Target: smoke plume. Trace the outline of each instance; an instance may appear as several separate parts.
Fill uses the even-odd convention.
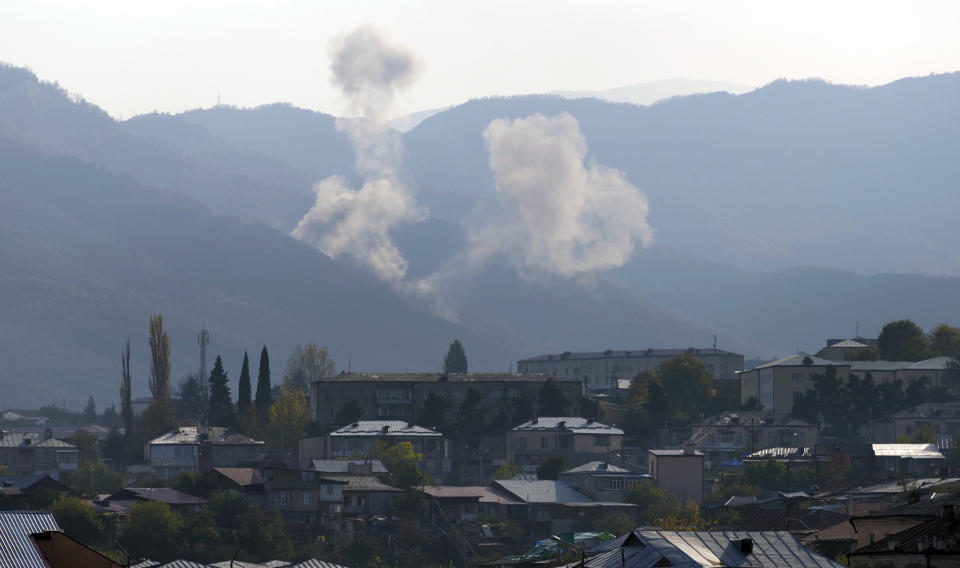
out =
[[[334,258],[346,253],[367,265],[382,279],[399,284],[406,276],[407,261],[391,239],[390,230],[400,224],[423,221],[428,215],[426,208],[419,206],[412,194],[400,179],[399,173],[402,150],[401,136],[380,121],[398,91],[410,86],[415,80],[418,67],[416,59],[406,48],[392,44],[375,28],[363,27],[349,34],[334,38],[328,46],[331,59],[332,83],[341,89],[353,112],[361,114],[359,119],[337,119],[336,127],[348,136],[354,149],[356,170],[366,178],[361,188],[355,191],[343,177],[332,176],[314,185],[316,200],[314,206],[299,222],[292,234],[295,238],[308,243]]]
[[[613,168],[585,164],[587,145],[577,120],[566,112],[553,117],[536,114],[515,120],[497,119],[491,122],[483,133],[501,204],[498,213],[483,215],[483,222],[469,224],[468,235],[471,245],[471,265],[498,255],[506,256],[523,275],[533,277],[554,275],[571,276],[623,266],[638,245],[645,247],[653,242],[653,231],[647,222],[648,204],[645,194],[627,181],[623,173]]]

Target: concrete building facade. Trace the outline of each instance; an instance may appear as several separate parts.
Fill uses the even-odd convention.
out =
[[[534,472],[547,457],[557,455],[565,457],[569,466],[576,466],[595,460],[604,460],[608,454],[622,450],[624,433],[621,429],[580,417],[538,417],[514,428],[507,433],[507,454],[508,460],[529,472]]]
[[[600,352],[565,352],[557,354],[547,354],[518,361],[517,370],[521,373],[544,373],[567,379],[582,381],[587,392],[592,393],[617,390],[619,380],[628,380],[645,371],[653,369],[672,357],[680,355],[690,355],[700,360],[714,378],[720,381],[736,381],[736,373],[744,368],[744,355],[713,348],[692,348],[683,349],[608,350]]]
[[[702,505],[704,501],[704,455],[689,445],[681,450],[670,450],[654,449],[648,450],[649,456],[649,472],[657,486],[683,501],[690,499],[694,500],[698,505]]]
[[[840,380],[846,383],[850,371],[851,363],[831,361],[800,353],[771,362],[740,373],[741,403],[745,403],[751,398],[756,398],[765,410],[785,414],[792,414],[794,398],[800,394],[805,393],[813,387],[813,378],[818,375],[825,375],[829,367],[834,367]]]

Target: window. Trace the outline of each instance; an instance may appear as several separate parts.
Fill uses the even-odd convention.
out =
[[[547,449],[549,445],[549,442],[547,437],[541,437],[540,444],[541,449]]]
[[[306,506],[310,505],[311,499],[311,495],[309,491],[303,491],[301,494],[301,505],[305,505]]]
[[[570,440],[572,439],[568,436],[564,436],[559,439],[561,449],[569,449],[570,445]]]
[[[288,508],[290,503],[289,498],[289,492],[286,490],[282,490],[271,493],[270,499],[273,505],[279,508]]]
[[[333,485],[329,484],[327,485],[326,486],[326,492],[329,496],[329,494],[333,494]]]
[[[527,447],[527,441],[526,437],[520,437],[517,441],[517,449],[526,449]]]
[[[304,481],[312,481],[315,477],[315,472],[309,471],[302,471],[300,472],[301,476],[301,480]]]
[[[605,435],[594,435],[594,446],[610,446],[610,437]]]

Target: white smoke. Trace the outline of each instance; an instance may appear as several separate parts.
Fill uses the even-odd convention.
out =
[[[483,262],[495,256],[506,256],[524,276],[534,277],[553,275],[572,276],[619,267],[627,262],[637,246],[646,247],[653,242],[653,231],[646,221],[649,209],[645,194],[627,181],[623,172],[599,165],[586,165],[587,145],[576,119],[565,112],[553,117],[536,114],[515,120],[497,119],[491,122],[483,133],[501,202],[499,212],[485,214],[480,222],[468,224],[470,265]]]
[[[339,87],[349,102],[352,111],[362,116],[356,119],[337,119],[337,129],[346,133],[354,149],[357,169],[366,179],[360,190],[354,190],[343,177],[332,176],[314,185],[316,200],[314,206],[299,222],[292,234],[295,238],[308,243],[334,258],[346,253],[366,264],[382,279],[399,284],[405,277],[408,263],[389,235],[391,229],[402,224],[423,221],[428,215],[426,208],[418,205],[412,194],[399,178],[399,169],[402,152],[402,138],[380,121],[398,91],[410,86],[415,79],[419,65],[412,53],[402,46],[391,44],[376,28],[362,27],[351,33],[334,38],[328,46],[331,59],[332,83]]]

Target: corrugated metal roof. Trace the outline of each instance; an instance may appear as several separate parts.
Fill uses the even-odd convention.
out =
[[[198,445],[202,442],[217,445],[263,445],[264,441],[258,441],[224,427],[208,427],[184,426],[170,431],[148,442],[154,445]]]
[[[337,481],[346,482],[346,486],[341,489],[344,491],[372,491],[395,492],[401,492],[402,490],[383,483],[375,477],[371,476],[359,476],[347,475],[343,476],[335,475],[324,476],[330,480]]]
[[[45,568],[46,564],[30,539],[30,535],[46,531],[57,531],[61,530],[52,514],[48,512],[30,511],[0,511],[0,568]]]
[[[259,485],[263,484],[263,480],[259,471],[253,468],[215,468],[211,471],[217,472],[240,486]]]
[[[538,417],[513,428],[514,431],[536,431],[559,430],[563,429],[576,433],[607,435],[624,435],[623,430],[595,421],[580,417],[561,416],[559,417]]]
[[[794,568],[806,567],[833,568],[841,565],[804,547],[787,532],[767,531],[654,531],[638,530],[624,540],[625,544],[588,560],[584,566],[588,568],[642,568],[666,565],[677,567],[761,567]],[[740,551],[740,540],[747,538],[753,542],[752,552],[747,556]],[[574,562],[567,567],[580,566],[579,562]]]
[[[792,366],[825,366],[850,367],[852,363],[844,362],[832,361],[802,353],[789,356],[755,367],[754,369],[759,369],[773,367]],[[805,361],[809,358],[809,362]]]
[[[311,460],[309,469],[323,473],[340,473],[345,474],[349,473],[349,465],[363,465],[367,463],[371,464],[372,473],[377,474],[389,473],[380,460],[373,460]]]
[[[44,439],[44,435],[40,433],[30,432],[17,432],[3,431],[3,435],[0,438],[0,447],[8,448],[23,447],[57,448],[66,449],[76,449],[76,446],[56,438],[52,438]]]
[[[383,420],[381,421],[359,421],[340,428],[330,434],[330,436],[364,436],[377,435],[396,436],[441,437],[442,435],[434,430],[421,426],[410,424],[404,421],[394,420]]]
[[[151,568],[159,566],[159,562],[147,559],[145,559],[130,566],[130,568]]]
[[[944,455],[939,451],[936,444],[872,444],[872,448],[876,457],[896,457],[918,459],[944,459]]]
[[[207,502],[204,498],[188,494],[172,488],[166,488],[162,487],[154,488],[143,488],[129,487],[119,490],[111,495],[106,499],[109,501],[125,501],[136,500],[157,501],[166,503],[172,505],[180,505],[201,504]]]
[[[572,473],[597,472],[598,473],[629,473],[629,470],[613,465],[603,461],[592,461],[562,472],[567,474]]]
[[[155,568],[209,568],[209,565],[193,561],[178,559],[165,563],[156,565]]]
[[[954,358],[942,356],[916,362],[911,364],[906,368],[910,370],[943,370],[949,368]]]
[[[319,382],[327,383],[340,382],[354,383],[365,382],[440,382],[465,383],[486,382],[544,382],[551,379],[555,382],[565,383],[581,382],[577,379],[566,379],[542,373],[451,373],[445,374],[433,373],[345,373],[332,377],[326,378]]]
[[[317,559],[309,559],[299,563],[290,565],[289,568],[347,568],[342,565]]]

